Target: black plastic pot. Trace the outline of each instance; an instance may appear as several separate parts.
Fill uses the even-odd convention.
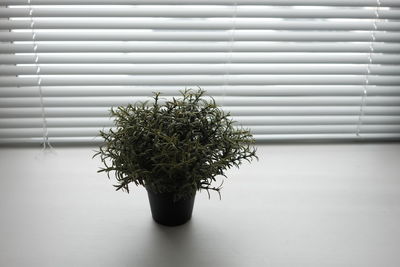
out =
[[[152,216],[155,221],[160,224],[168,226],[176,226],[181,225],[185,223],[191,219],[194,204],[195,196],[188,199],[181,199],[175,202],[173,200],[173,195],[169,193],[156,194],[147,189],[151,210]]]

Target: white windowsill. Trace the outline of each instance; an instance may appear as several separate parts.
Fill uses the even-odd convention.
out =
[[[206,192],[197,195],[192,221],[184,226],[173,228],[159,226],[152,221],[146,194],[142,188],[132,188],[132,194],[115,192],[105,175],[96,173],[100,163],[98,159],[91,159],[93,148],[56,148],[54,152],[42,154],[39,148],[0,148],[0,167],[1,171],[0,188],[0,266],[115,266],[192,266],[245,267],[252,266],[348,266],[395,267],[400,266],[400,143],[380,144],[314,144],[262,145],[258,147],[260,162],[244,163],[241,169],[229,170],[220,201],[215,193],[209,201]]]

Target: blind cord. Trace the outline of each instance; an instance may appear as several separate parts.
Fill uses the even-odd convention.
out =
[[[371,40],[369,48],[368,59],[367,68],[365,77],[365,81],[360,104],[359,116],[357,125],[356,136],[360,138],[361,125],[362,127],[363,122],[363,118],[365,110],[364,109],[366,105],[368,93],[369,79],[369,77],[371,72],[372,56],[373,51],[374,53],[374,48],[373,46],[376,39],[375,35],[377,30],[377,22],[379,19],[379,14],[380,4],[381,6],[380,0],[377,0],[377,4],[375,10],[375,17],[373,21],[373,28],[371,32]]]
[[[38,89],[39,93],[41,109],[42,124],[43,132],[43,149],[46,149],[47,147],[52,148],[48,138],[48,131],[47,122],[45,114],[44,102],[43,101],[42,86],[41,69],[39,63],[39,57],[37,51],[38,46],[36,42],[36,34],[34,30],[34,28],[33,11],[31,4],[31,0],[28,0],[29,10],[30,23],[30,27],[32,35],[33,48],[34,56],[34,60],[36,68],[37,82]]]

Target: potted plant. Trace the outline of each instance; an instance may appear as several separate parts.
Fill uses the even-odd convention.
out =
[[[164,225],[179,225],[188,221],[191,217],[196,191],[206,190],[209,195],[210,190],[220,193],[221,186],[214,186],[218,175],[225,176],[224,171],[233,166],[239,167],[243,160],[251,161],[256,155],[256,150],[253,146],[254,140],[249,130],[236,126],[230,115],[218,107],[212,97],[205,97],[205,90],[197,90],[187,89],[181,92],[181,97],[166,101],[160,98],[160,93],[155,93],[152,101],[141,102],[111,109],[111,116],[115,118],[115,128],[105,131],[99,131],[105,142],[94,156],[99,156],[104,166],[97,172],[106,172],[109,178],[112,173],[118,182],[115,186],[117,190],[123,190],[129,192],[129,187],[132,183],[137,186],[141,185],[147,190],[152,214],[155,221]]]

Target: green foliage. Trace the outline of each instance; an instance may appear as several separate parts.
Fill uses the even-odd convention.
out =
[[[111,116],[115,117],[116,128],[108,131],[100,131],[100,135],[104,138],[105,142],[94,156],[100,156],[101,160],[104,165],[98,172],[106,172],[110,179],[110,173],[114,174],[118,184],[113,186],[118,190],[123,189],[129,193],[129,184],[141,185],[154,192],[159,193],[168,192],[173,193],[175,200],[192,196],[198,189],[213,190],[219,193],[221,186],[215,187],[216,176],[223,175],[225,170],[233,166],[239,167],[243,160],[251,161],[256,155],[256,149],[252,146],[254,140],[249,130],[236,127],[233,120],[229,118],[230,114],[225,112],[216,105],[215,100],[211,97],[206,99],[204,90],[187,89],[181,92],[182,97],[178,99],[174,98],[164,103],[160,103],[160,93],[155,93],[153,102],[140,102],[134,105],[122,106],[111,110]]]

